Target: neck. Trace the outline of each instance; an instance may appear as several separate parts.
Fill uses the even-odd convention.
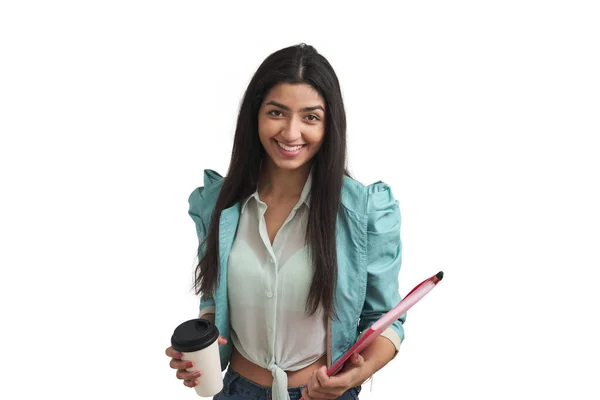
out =
[[[268,157],[265,161],[261,170],[259,182],[259,195],[276,199],[297,198],[300,196],[311,170],[311,165],[308,163],[296,169],[292,170],[282,169],[276,166]]]

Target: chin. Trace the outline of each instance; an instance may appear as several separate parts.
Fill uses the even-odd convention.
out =
[[[269,158],[273,161],[273,163],[277,168],[285,170],[294,170],[298,169],[307,164],[310,160],[305,158],[301,159],[291,159],[293,160],[287,159],[283,159],[279,157],[275,158],[270,156],[269,154]]]
[[[301,167],[306,164],[306,162],[288,161],[277,161],[279,162],[275,162],[275,164],[278,168],[286,170],[295,170]]]

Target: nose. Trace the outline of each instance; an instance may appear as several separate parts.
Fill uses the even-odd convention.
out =
[[[289,143],[292,143],[296,141],[301,138],[301,121],[295,116],[290,117],[292,118],[287,119],[285,124],[280,134],[282,139]]]

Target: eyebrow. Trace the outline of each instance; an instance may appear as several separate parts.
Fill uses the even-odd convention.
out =
[[[270,105],[272,105],[288,111],[292,110],[289,107],[279,103],[275,101],[270,101],[265,104]],[[301,109],[302,112],[308,112],[313,111],[319,109],[323,111],[324,113],[324,109],[322,106],[318,105],[317,106],[307,107]]]

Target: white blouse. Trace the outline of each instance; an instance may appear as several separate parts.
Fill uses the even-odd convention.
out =
[[[230,311],[231,338],[236,349],[246,358],[256,364],[271,371],[274,377],[273,392],[275,400],[288,399],[286,371],[294,371],[307,367],[326,354],[327,317],[321,307],[310,317],[304,312],[314,270],[306,244],[306,230],[309,208],[309,195],[313,178],[309,175],[298,201],[277,233],[272,245],[268,236],[264,215],[268,206],[261,201],[257,191],[242,204],[239,224],[228,262],[228,295]]]

